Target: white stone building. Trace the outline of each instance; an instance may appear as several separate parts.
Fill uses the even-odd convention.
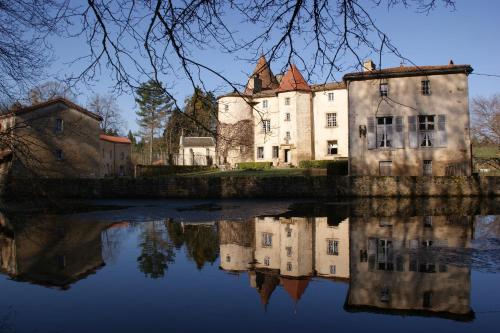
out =
[[[216,155],[216,147],[215,140],[211,137],[187,137],[181,136],[179,144],[179,152],[175,159],[174,163],[177,165],[203,165],[208,166],[213,165]]]
[[[235,164],[240,162],[253,161],[272,162],[274,166],[296,165],[303,160],[348,158],[348,144],[347,91],[344,83],[332,83],[313,85],[307,83],[294,64],[284,75],[274,76],[263,55],[253,72],[243,93],[235,92],[219,97],[219,138],[224,149],[219,149],[219,163]]]

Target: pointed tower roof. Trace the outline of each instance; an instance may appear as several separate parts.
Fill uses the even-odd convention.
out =
[[[292,64],[281,80],[278,91],[280,92],[295,91],[302,91],[309,92],[312,90],[296,66]]]
[[[308,278],[304,279],[293,279],[282,277],[281,282],[284,288],[292,299],[296,302],[298,302],[305,291],[308,285],[309,280]]]
[[[245,94],[253,94],[253,77],[258,77],[261,81],[261,89],[264,90],[272,89],[276,89],[279,85],[275,77],[272,72],[268,63],[264,56],[265,55],[261,55],[254,70],[251,75],[245,90]]]

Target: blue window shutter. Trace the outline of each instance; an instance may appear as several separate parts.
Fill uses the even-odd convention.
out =
[[[395,122],[395,130],[393,136],[393,140],[394,142],[393,147],[396,148],[404,148],[404,134],[403,117],[401,116],[396,116],[395,118],[394,116]]]
[[[375,117],[368,117],[367,120],[367,141],[368,149],[374,149],[376,148],[376,144],[375,121]]]
[[[437,146],[440,147],[446,147],[447,145],[446,121],[446,115],[438,115],[438,124],[437,129],[438,127],[437,136]]]
[[[417,117],[415,116],[408,116],[409,136],[409,147],[412,148],[418,148],[418,140],[417,121]]]

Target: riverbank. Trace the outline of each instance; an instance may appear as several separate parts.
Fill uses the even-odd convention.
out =
[[[177,176],[153,178],[80,179],[13,179],[6,183],[2,192],[5,200],[28,199],[35,197],[90,199],[111,198],[177,198],[181,199],[194,198],[327,198],[384,197],[427,197],[442,196],[446,197],[489,196],[500,196],[500,177],[473,176],[419,177],[402,176],[394,177],[342,176],[317,176],[296,175],[290,176],[261,177],[257,176],[193,177]]]

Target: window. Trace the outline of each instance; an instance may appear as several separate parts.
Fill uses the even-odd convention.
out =
[[[380,95],[381,97],[388,96],[388,84],[386,83],[381,83],[379,88],[380,90]]]
[[[327,242],[327,254],[330,255],[338,255],[339,253],[338,249],[339,243],[339,241],[338,240],[328,239]]]
[[[230,105],[226,104],[224,106],[224,111],[229,111],[229,106]]]
[[[269,266],[270,264],[270,258],[266,256],[264,259],[264,264],[265,266]]]
[[[379,164],[379,174],[382,176],[390,176],[392,173],[392,161],[380,161]]]
[[[337,114],[335,113],[328,113],[326,114],[327,122],[327,127],[336,127],[337,125]]]
[[[110,150],[109,153],[109,158],[112,159],[112,150]]]
[[[287,97],[285,99],[285,105],[290,105],[290,99],[291,98]]]
[[[378,270],[390,271],[394,271],[393,252],[393,245],[392,240],[378,239],[377,246],[377,256]]]
[[[272,157],[274,158],[278,158],[279,156],[279,147],[277,146],[273,146],[272,149]]]
[[[226,257],[226,262],[229,263],[231,262],[231,258],[228,254]]]
[[[125,159],[125,154],[126,153],[122,152],[120,154],[120,159],[123,160]]]
[[[330,274],[335,275],[336,273],[336,265],[330,265]]]
[[[257,158],[259,159],[263,159],[264,157],[264,147],[258,147],[257,150]]]
[[[421,83],[421,91],[422,95],[430,95],[430,81],[428,80],[422,80]]]
[[[289,239],[292,235],[292,230],[288,225],[286,229],[287,235],[287,236]]]
[[[286,251],[287,257],[291,257],[292,255],[292,247],[286,247]]]
[[[291,262],[287,262],[287,271],[292,271],[292,263]]]
[[[421,147],[432,147],[434,139],[434,131],[435,127],[434,122],[434,115],[422,115],[418,116],[419,134],[419,141]]]
[[[291,120],[291,116],[289,112],[288,111],[285,115],[285,121],[290,121]]]
[[[125,174],[125,170],[123,165],[120,165],[119,168],[119,174],[120,176],[124,176]]]
[[[264,133],[269,133],[271,130],[270,120],[262,120],[262,129]]]
[[[64,158],[64,154],[62,150],[61,149],[57,149],[55,152],[55,156],[57,160],[63,160]]]
[[[388,287],[383,287],[380,293],[380,301],[384,303],[388,303],[390,299],[390,291]]]
[[[289,131],[287,131],[285,137],[286,140],[290,140],[291,139],[291,135]]]
[[[63,131],[64,124],[63,119],[56,119],[55,130],[56,133],[62,133]]]
[[[393,117],[377,117],[377,147],[385,148],[392,147],[393,121]]]
[[[242,154],[246,153],[247,147],[244,145],[240,145],[239,148],[241,154]]]
[[[423,175],[426,176],[431,176],[432,174],[432,160],[424,160],[423,163]]]
[[[334,94],[335,93],[332,92],[328,93],[328,101],[332,102],[333,100],[334,102]]]
[[[265,247],[272,247],[272,234],[270,233],[262,233],[262,246]]]
[[[268,108],[268,100],[263,100],[262,104],[263,108]]]
[[[338,154],[338,145],[337,140],[333,140],[331,141],[327,141],[327,154],[330,155],[334,155]]]
[[[424,227],[429,228],[433,227],[432,226],[432,220],[433,222],[432,216],[424,216],[423,220],[424,224]]]
[[[422,247],[427,248],[432,247],[433,243],[433,241],[431,240],[425,240],[421,242],[422,246]]]

